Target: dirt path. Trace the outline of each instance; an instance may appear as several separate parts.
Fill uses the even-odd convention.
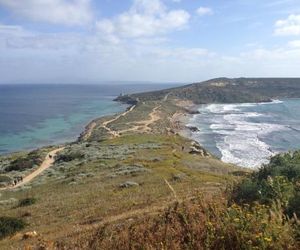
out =
[[[144,215],[151,215],[158,214],[165,210],[166,209],[175,202],[179,202],[179,203],[183,202],[183,200],[178,198],[176,192],[171,185],[165,178],[164,181],[172,193],[169,195],[173,196],[171,200],[162,204],[149,206],[142,208],[129,211],[115,215],[113,215],[103,219],[90,224],[80,224],[76,226],[75,230],[74,230],[67,235],[67,237],[73,236],[80,233],[85,232],[96,229],[107,224],[111,224],[116,222],[118,221],[122,221],[131,218],[135,218],[140,217]]]
[[[126,116],[128,113],[133,111],[136,106],[137,105],[133,105],[130,109],[123,113],[122,113],[114,118],[109,120],[102,123],[101,127],[105,129],[108,133],[114,137],[119,137],[122,133],[126,132],[135,131],[148,132],[152,129],[148,126],[160,119],[160,117],[157,113],[157,109],[161,107],[161,105],[154,108],[150,114],[150,119],[137,122],[135,122],[135,124],[139,124],[127,129],[119,131],[116,131],[107,126],[122,117]],[[83,137],[84,141],[91,137],[93,131],[97,125],[97,123],[96,122],[92,122],[89,126],[87,130],[87,131]],[[166,102],[171,92],[169,92],[164,96],[163,101]],[[145,104],[145,102],[142,103]]]
[[[166,94],[163,100],[165,102],[166,102],[168,98],[171,93],[170,91],[168,94]]]
[[[0,189],[1,190],[14,189],[18,187],[26,184],[30,182],[36,177],[41,174],[41,173],[47,169],[53,164],[55,160],[55,156],[56,156],[58,152],[62,151],[65,148],[63,147],[56,149],[48,153],[45,159],[40,166],[36,170],[25,177],[24,176],[23,181],[19,182],[17,185]]]
[[[149,115],[151,119],[135,122],[132,123],[138,124],[130,128],[118,131],[111,129],[108,125],[116,121],[120,118],[126,116],[128,113],[133,111],[136,106],[137,105],[133,105],[130,109],[114,118],[109,120],[102,123],[101,127],[105,129],[108,133],[114,137],[119,137],[122,133],[134,131],[147,132],[151,131],[150,125],[154,123],[160,119],[160,117],[157,111],[161,106],[161,105],[155,107]],[[91,135],[97,124],[96,122],[92,122],[89,127],[84,137],[86,141]],[[163,101],[166,102],[171,92],[170,92],[164,96]]]
[[[115,131],[108,127],[109,124],[117,120],[122,117],[126,116],[129,113],[133,111],[136,106],[134,104],[130,109],[123,113],[110,120],[103,122],[101,126],[102,127],[106,130],[114,137],[118,137],[120,136],[119,132]]]
[[[162,106],[160,105],[158,106],[153,108],[150,114],[149,113],[150,118],[149,119],[136,122],[134,122],[134,124],[138,124],[128,129],[122,130],[117,132],[120,134],[127,132],[134,131],[145,132],[149,132],[152,130],[150,126],[152,124],[161,119],[158,109]]]
[[[94,129],[97,125],[97,123],[93,121],[93,122],[90,123],[83,137],[84,140],[86,140],[91,137],[92,133]]]

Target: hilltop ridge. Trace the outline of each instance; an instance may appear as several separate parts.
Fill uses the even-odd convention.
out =
[[[256,102],[268,102],[273,99],[284,98],[293,98],[300,97],[300,78],[217,78],[209,80],[190,84],[181,87],[177,87],[163,90],[120,96],[115,100],[131,104],[134,103],[138,100],[143,101],[154,101],[163,100],[167,94],[169,99],[179,99],[192,101],[196,104],[219,103],[233,103]]]

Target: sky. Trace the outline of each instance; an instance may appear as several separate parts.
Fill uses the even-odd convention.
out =
[[[195,82],[218,77],[300,77],[300,0],[295,0],[0,0],[0,83],[95,83],[109,81]]]

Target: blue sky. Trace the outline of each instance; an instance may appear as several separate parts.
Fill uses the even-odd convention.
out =
[[[123,81],[190,82],[194,82],[216,77],[300,77],[300,0],[96,0],[0,0],[0,83],[93,83],[118,80]]]

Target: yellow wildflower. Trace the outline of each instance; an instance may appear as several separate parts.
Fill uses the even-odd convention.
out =
[[[264,240],[267,242],[271,242],[273,240],[269,237],[264,237]]]

